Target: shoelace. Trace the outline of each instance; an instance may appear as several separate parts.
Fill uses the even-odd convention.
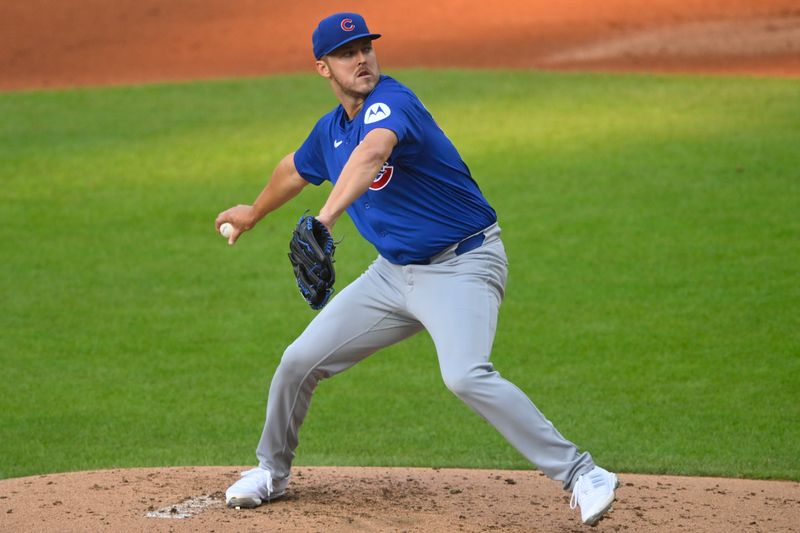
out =
[[[572,495],[570,501],[570,508],[574,510],[577,506],[580,493],[584,494],[588,493],[591,489],[599,487],[603,484],[605,477],[602,472],[596,472],[590,476],[583,474],[579,477],[573,488]],[[585,485],[590,484],[589,487]]]
[[[581,475],[575,484],[573,488],[572,495],[570,501],[570,509],[575,509],[577,506],[577,495],[583,480],[583,475]]]
[[[273,486],[271,474],[269,471],[257,467],[240,473],[240,477],[246,477],[249,475],[261,474],[266,476],[267,482],[266,481],[267,493],[267,497],[273,493]]]

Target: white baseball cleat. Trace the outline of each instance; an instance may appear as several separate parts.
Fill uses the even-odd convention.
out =
[[[610,509],[615,497],[615,490],[619,485],[617,476],[596,465],[592,470],[584,474],[580,475],[574,486],[570,506],[571,510],[580,505],[583,524],[595,525]]]
[[[241,473],[241,478],[228,488],[226,492],[226,503],[228,507],[254,508],[266,502],[283,497],[289,478],[279,481],[274,488],[271,471],[258,467]]]

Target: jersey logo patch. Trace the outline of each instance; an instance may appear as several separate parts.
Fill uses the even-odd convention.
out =
[[[388,105],[381,103],[375,103],[370,106],[366,111],[364,117],[364,123],[367,124],[375,123],[388,117],[391,115],[391,110]]]
[[[376,191],[383,189],[388,184],[392,177],[393,173],[393,166],[386,162],[382,167],[378,174],[374,179],[372,183],[368,189]]]

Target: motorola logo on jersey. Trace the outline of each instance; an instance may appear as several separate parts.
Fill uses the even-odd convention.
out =
[[[340,26],[344,31],[353,31],[355,27],[351,18],[346,18],[341,21]]]
[[[393,173],[393,166],[389,164],[387,160],[384,164],[378,174],[374,179],[372,183],[368,189],[376,191],[383,189],[388,184],[392,177]]]
[[[367,124],[375,123],[388,117],[391,115],[391,110],[388,105],[381,103],[375,103],[370,106],[366,111],[364,117],[364,123]]]

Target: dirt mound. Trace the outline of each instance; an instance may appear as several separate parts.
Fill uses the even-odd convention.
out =
[[[508,0],[498,4],[479,0],[439,1],[415,0],[353,1],[345,7],[363,12],[373,30],[384,34],[377,47],[384,67],[437,66],[754,73],[800,76],[800,8],[795,0],[603,0],[563,0]],[[317,20],[342,7],[323,0],[288,2],[280,0],[210,0],[164,2],[160,0],[26,0],[0,0],[0,89],[14,89],[131,83],[151,81],[247,76],[292,71],[311,72],[310,36]]]
[[[240,470],[230,467],[190,467],[182,468],[114,470],[45,475],[0,481],[0,531],[93,531],[104,529],[119,531],[405,531],[409,532],[496,531],[587,531],[578,519],[578,511],[569,509],[569,494],[538,472],[496,470],[304,467],[296,468],[285,498],[253,510],[228,509],[224,505],[224,489],[237,478]],[[621,487],[612,513],[592,531],[795,531],[800,519],[800,484],[792,482],[620,474]]]

